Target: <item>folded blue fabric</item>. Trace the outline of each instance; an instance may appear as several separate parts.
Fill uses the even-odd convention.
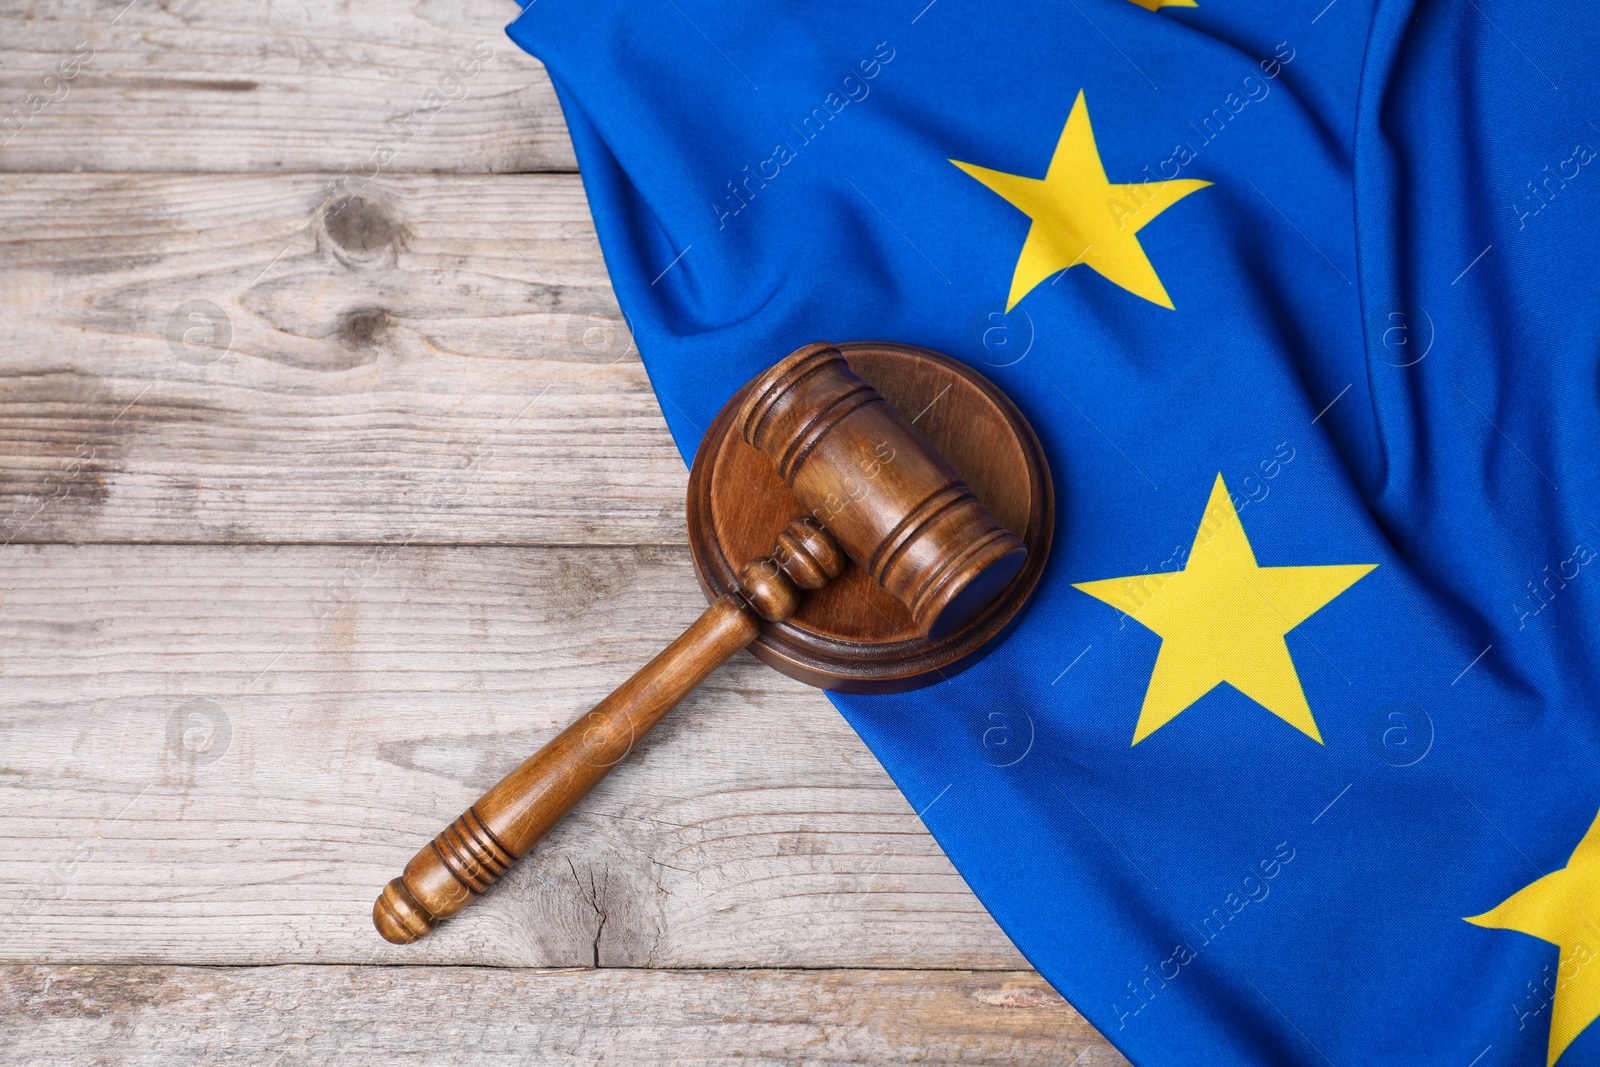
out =
[[[1586,8],[1536,0],[1318,0],[1308,5],[1246,0],[913,0],[912,4],[536,0],[509,33],[547,65],[564,106],[612,279],[679,447],[690,457],[710,419],[744,381],[809,340],[887,339],[924,345],[972,363],[1017,401],[1044,440],[1059,492],[1055,553],[1024,622],[992,656],[950,682],[901,696],[835,698],[1000,925],[1058,989],[1137,1064],[1600,1064],[1600,715],[1600,566],[1600,374],[1598,22]]]

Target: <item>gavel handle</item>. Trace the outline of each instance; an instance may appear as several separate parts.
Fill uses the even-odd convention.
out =
[[[389,882],[374,904],[373,919],[378,932],[389,942],[406,945],[427,935],[439,921],[460,911],[529,851],[624,758],[652,727],[715,669],[759,635],[761,618],[786,619],[799,605],[799,588],[818,588],[842,569],[843,556],[829,534],[811,519],[801,519],[784,531],[773,557],[751,562],[740,573],[741,594],[727,593],[715,600],[688,629],[627,681],[494,786],[408,863],[402,876]]]
[[[658,721],[725,660],[756,638],[760,621],[740,597],[728,593],[715,601],[683,634],[586,715],[578,719],[498,783],[410,861],[402,877],[389,882],[374,907],[374,921],[381,935],[397,945],[412,942],[432,931],[437,921],[461,910],[539,842],[609,772]]]

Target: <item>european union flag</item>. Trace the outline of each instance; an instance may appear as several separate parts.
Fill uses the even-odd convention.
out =
[[[1023,624],[990,658],[951,681],[903,696],[835,698],[1002,927],[1058,989],[1137,1064],[1600,1064],[1600,631],[1600,429],[1599,22],[1585,5],[1503,0],[911,0],[907,3],[537,0],[509,32],[548,66],[564,105],[612,278],[684,455],[736,387],[802,342],[877,338],[921,344],[976,365],[1020,404],[1045,442],[1059,492],[1055,555]]]

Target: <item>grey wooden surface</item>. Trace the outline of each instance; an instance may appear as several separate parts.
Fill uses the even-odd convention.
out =
[[[873,758],[822,696],[741,657],[720,671],[506,881],[426,943],[398,950],[370,930],[371,899],[417,847],[490,783],[670,640],[702,606],[683,542],[684,471],[609,289],[560,115],[542,69],[501,34],[516,7],[505,1],[369,3],[0,0],[0,229],[0,839],[0,1063],[451,1062],[474,1050],[524,1063],[1123,1063],[1113,1050],[1034,975],[968,890]]]
[[[515,47],[502,31],[519,11],[513,0],[414,0],[387,4],[364,0],[338,5],[299,0],[6,0],[0,19],[0,98],[8,110],[36,90],[53,99],[40,111],[25,106],[30,119],[4,149],[7,171],[367,172],[362,165],[386,144],[398,151],[380,168],[397,172],[491,173],[575,170],[575,161],[552,89],[539,64]],[[64,57],[90,56],[60,91],[44,81]],[[468,77],[454,68],[458,60],[476,58],[485,48],[492,56]],[[438,90],[444,106],[427,96]]]
[[[1125,1063],[1033,973],[1000,971],[664,971],[660,970],[512,971],[492,968],[362,967],[187,968],[141,967],[0,968],[0,1008],[23,1024],[0,1050],[0,1063],[29,1066],[58,1061],[62,1045],[89,1039],[104,1063],[153,1067],[175,1062],[262,1065],[332,1062],[385,1064],[614,1063],[652,1067],[752,1066],[804,1063],[809,1067],[871,1063],[995,1064],[1018,1063],[1113,1067]]]

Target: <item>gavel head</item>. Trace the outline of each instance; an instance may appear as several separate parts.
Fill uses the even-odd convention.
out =
[[[959,475],[912,424],[851,370],[837,347],[821,342],[798,350],[757,379],[737,419],[742,438],[769,457],[799,500],[831,533],[849,557],[909,609],[918,628],[933,638],[959,628],[993,602],[1020,571],[1028,551],[1017,537],[998,525]]]

